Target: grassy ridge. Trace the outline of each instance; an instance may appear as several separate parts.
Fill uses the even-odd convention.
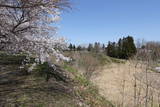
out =
[[[51,78],[48,82],[44,81],[44,77],[42,76],[32,75],[38,72],[37,71],[33,71],[33,73],[27,74],[23,73],[23,70],[19,70],[19,66],[25,57],[25,55],[14,55],[2,53],[0,55],[0,69],[1,73],[0,75],[1,81],[3,84],[0,85],[0,106],[17,106],[26,107],[30,106],[39,107],[79,107],[79,106],[84,107],[88,106],[93,107],[113,107],[113,105],[108,101],[99,95],[98,89],[82,74],[73,66],[74,61],[69,63],[65,63],[61,64],[61,67],[67,72],[71,73],[73,77],[73,82],[66,83],[62,81],[58,81],[54,78]],[[4,81],[13,81],[11,82],[6,82],[4,83]],[[40,69],[46,67],[39,67]],[[40,66],[42,65],[37,65]]]

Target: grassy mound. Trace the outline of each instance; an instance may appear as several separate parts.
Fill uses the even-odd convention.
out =
[[[58,66],[58,72],[55,74],[50,74],[50,80],[49,78],[46,82],[46,76],[49,74],[42,72],[48,67],[45,65],[39,65],[36,67],[37,69],[30,73],[26,73],[25,69],[20,69],[20,65],[23,60],[26,56],[18,55],[12,55],[1,53],[0,58],[0,106],[9,107],[17,107],[15,106],[22,107],[112,107],[113,105],[109,103],[109,102],[99,95],[97,88],[88,80],[87,80],[85,76],[81,74],[79,74],[77,70],[69,65],[69,64],[62,65],[63,69],[62,68]],[[63,81],[62,79],[67,79],[63,77],[71,78],[69,79],[72,81]],[[59,80],[55,77],[62,78]]]

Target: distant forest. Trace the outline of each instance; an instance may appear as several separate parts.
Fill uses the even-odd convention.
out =
[[[135,45],[134,40],[132,36],[128,36],[126,37],[120,38],[118,42],[117,43],[115,42],[111,42],[109,41],[107,45],[99,43],[100,42],[98,42],[93,43],[95,44],[89,43],[88,47],[82,46],[80,45],[76,46],[75,44],[71,44],[71,42],[68,47],[70,51],[87,51],[95,53],[104,53],[109,56],[112,57],[123,59],[127,59],[131,57],[136,54],[137,50]]]

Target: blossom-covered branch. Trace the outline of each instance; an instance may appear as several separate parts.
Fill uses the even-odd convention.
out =
[[[60,19],[60,16],[61,10],[70,7],[68,0],[1,0],[0,3],[0,50],[2,50],[14,53],[24,52],[33,55],[33,54],[37,56],[41,62],[43,62],[47,59],[48,55],[52,55],[56,56],[59,61],[60,58],[64,59],[69,60],[63,56],[56,47],[63,48],[63,50],[66,46],[65,39],[61,37],[55,36],[56,34],[56,29],[53,25],[52,23],[53,23]]]

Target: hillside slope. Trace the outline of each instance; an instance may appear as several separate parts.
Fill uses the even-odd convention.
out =
[[[32,75],[28,75],[21,73],[23,72],[19,70],[17,65],[0,65],[0,79],[1,77],[0,84],[0,106],[9,107],[20,106],[33,107],[65,107],[63,106],[70,107],[77,107],[78,105],[78,98],[76,102],[76,100],[74,95],[72,86],[71,84],[58,81],[56,81],[53,79],[52,79],[47,82],[42,78],[39,78]]]
[[[2,54],[4,55],[0,55],[0,107],[113,107],[113,105],[105,99],[99,95],[99,93],[96,87],[89,82],[84,76],[80,74],[73,68],[70,67],[70,65],[66,65],[63,70],[60,66],[56,66],[58,67],[58,77],[65,77],[62,75],[67,75],[70,79],[66,81],[59,80],[54,76],[47,81],[46,80],[43,75],[41,76],[36,74],[40,72],[35,71],[28,73],[27,74],[26,69],[20,69],[20,64],[22,57],[15,55],[6,55]]]

